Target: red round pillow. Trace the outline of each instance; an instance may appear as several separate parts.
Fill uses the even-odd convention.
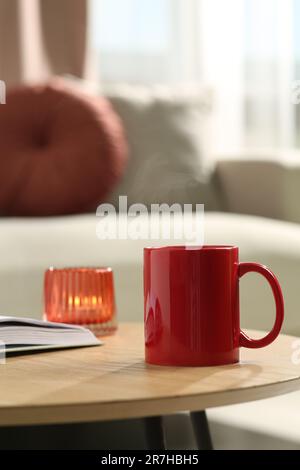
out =
[[[103,98],[86,96],[70,88],[59,80],[46,85],[36,86],[23,86],[8,91],[5,105],[0,106],[0,214],[8,216],[47,216],[87,212],[94,210],[105,198],[123,174],[127,157],[127,146],[120,120],[107,100]]]

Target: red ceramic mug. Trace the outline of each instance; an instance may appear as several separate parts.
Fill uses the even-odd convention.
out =
[[[284,314],[284,303],[281,289],[278,281],[273,273],[263,265],[255,263],[239,263],[238,248],[234,246],[208,246],[198,247],[172,246],[174,247],[144,248],[144,309],[145,331],[145,357],[147,363],[162,365],[185,366],[207,366],[229,364],[239,362],[239,347],[258,348],[266,346],[275,340],[281,330]],[[276,306],[276,317],[273,329],[261,339],[250,339],[240,328],[239,297],[239,279],[248,272],[255,272],[264,276],[272,289]]]

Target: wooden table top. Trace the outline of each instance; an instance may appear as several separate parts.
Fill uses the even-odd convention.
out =
[[[128,324],[120,324],[118,332],[113,336],[105,338],[105,346],[58,351],[8,358],[6,364],[0,365],[0,425],[41,424],[97,421],[166,414],[182,410],[198,410],[223,405],[245,402],[287,393],[300,388],[300,365],[293,364],[291,360],[293,337],[282,335],[269,347],[262,349],[242,349],[241,363],[227,366],[197,368],[163,367],[144,364],[143,328],[142,324]]]

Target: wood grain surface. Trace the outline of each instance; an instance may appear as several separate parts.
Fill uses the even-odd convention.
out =
[[[163,367],[148,365],[144,363],[143,324],[120,324],[118,332],[110,337],[105,337],[105,346],[58,351],[7,358],[6,364],[0,365],[0,425],[41,424],[97,421],[166,414],[182,410],[199,410],[212,407],[255,400],[282,394],[298,389],[300,385],[300,365],[294,364],[291,359],[293,351],[292,345],[295,338],[283,335],[267,348],[254,350],[242,349],[240,363],[227,366],[196,368]],[[258,336],[264,333],[248,332],[253,336]]]

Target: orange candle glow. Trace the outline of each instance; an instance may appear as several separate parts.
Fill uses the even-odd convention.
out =
[[[97,335],[108,334],[116,330],[116,308],[115,303],[113,273],[111,268],[74,268],[56,269],[51,267],[46,271],[44,281],[44,292],[45,314],[46,320],[56,322],[78,324],[89,328]]]

